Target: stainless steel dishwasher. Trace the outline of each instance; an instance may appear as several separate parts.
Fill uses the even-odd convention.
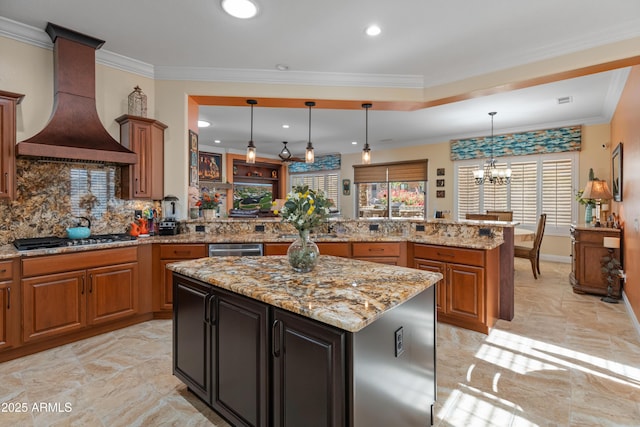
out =
[[[209,257],[224,256],[263,256],[263,244],[259,243],[217,243],[208,245],[208,251]]]

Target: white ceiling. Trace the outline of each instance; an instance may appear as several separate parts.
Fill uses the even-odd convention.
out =
[[[541,0],[536,1],[490,0],[483,2],[463,0],[440,2],[421,0],[386,1],[378,0],[257,0],[261,12],[252,20],[238,20],[222,13],[219,0],[55,0],[0,0],[0,16],[41,30],[51,22],[107,41],[102,49],[140,62],[141,70],[150,70],[154,78],[352,86],[429,87],[640,36],[640,0]],[[445,141],[454,138],[490,134],[489,111],[497,111],[494,133],[609,122],[629,70],[617,70],[412,112],[369,111],[369,140],[372,150]],[[300,109],[254,107],[254,138],[259,156],[279,153],[282,141],[287,140],[294,155],[302,156],[308,136],[308,110],[302,102]],[[364,111],[313,109],[311,135],[317,154],[361,151],[364,136]],[[200,131],[200,142],[208,146],[243,151],[249,138],[249,107],[202,107],[200,116],[214,125]],[[364,35],[364,28],[373,22],[381,26],[383,33],[374,39]],[[558,105],[556,98],[571,96],[573,103]],[[289,71],[276,71],[275,64],[287,64]],[[281,128],[284,123],[292,125],[290,129]]]

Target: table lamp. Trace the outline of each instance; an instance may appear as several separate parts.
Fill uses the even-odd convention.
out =
[[[600,227],[600,208],[602,199],[610,199],[613,197],[610,191],[606,182],[606,181],[595,179],[588,182],[582,195],[582,199],[592,199],[596,200],[596,222],[595,227]]]
[[[614,279],[619,276],[619,272],[621,265],[619,261],[614,256],[614,250],[620,248],[620,238],[616,237],[604,237],[603,242],[603,246],[607,248],[608,254],[601,259],[603,274],[606,274],[607,286],[607,296],[600,299],[603,301],[609,303],[617,304],[618,300],[612,296]]]

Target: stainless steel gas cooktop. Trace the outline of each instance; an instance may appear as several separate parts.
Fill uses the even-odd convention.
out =
[[[126,241],[135,240],[135,238],[125,233],[121,233],[117,234],[110,234],[92,235],[87,238],[81,239],[73,239],[57,237],[53,236],[49,237],[18,239],[14,240],[14,246],[19,250],[27,250],[73,246],[87,245],[107,243],[122,241]]]

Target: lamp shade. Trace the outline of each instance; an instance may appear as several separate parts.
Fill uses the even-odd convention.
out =
[[[603,242],[603,246],[607,248],[616,249],[620,248],[620,238],[614,237],[604,237]]]
[[[607,185],[606,181],[598,180],[596,179],[588,182],[582,195],[582,199],[610,199],[613,197]]]

